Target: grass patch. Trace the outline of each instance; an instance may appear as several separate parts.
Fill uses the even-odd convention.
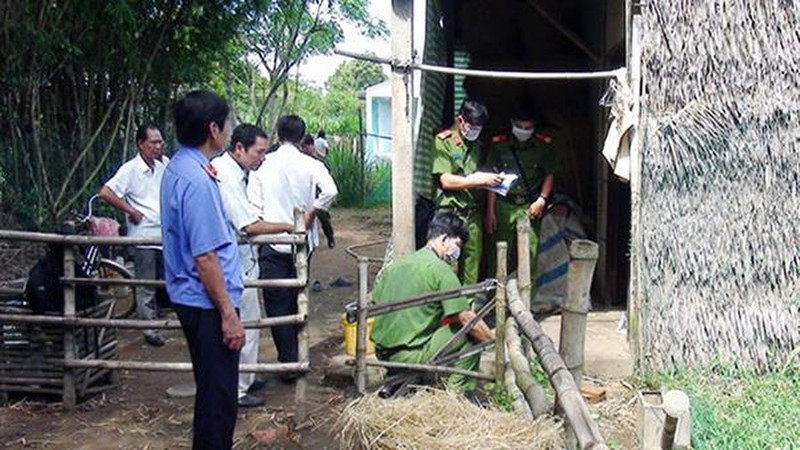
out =
[[[388,205],[391,199],[391,164],[387,161],[372,162],[366,161],[362,164],[361,156],[359,152],[345,145],[334,145],[330,148],[326,159],[336,182],[339,192],[336,203],[340,207],[374,207]]]
[[[692,440],[694,449],[734,450],[792,449],[800,447],[800,370],[795,368],[763,375],[729,369],[718,369],[711,371],[691,371],[657,376],[649,381],[650,386],[683,389],[691,398],[693,425]]]

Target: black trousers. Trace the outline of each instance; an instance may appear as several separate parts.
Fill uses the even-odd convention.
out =
[[[281,253],[276,251],[267,244],[260,247],[259,261],[260,279],[271,279],[294,278],[297,276],[293,255]],[[297,314],[297,298],[300,288],[263,288],[263,295],[265,312],[268,317],[276,317]],[[297,325],[272,326],[271,332],[278,354],[278,361],[284,363],[298,361]]]
[[[234,431],[237,415],[237,397],[239,352],[230,350],[223,342],[221,327],[221,316],[216,309],[205,309],[173,304],[188,343],[196,386],[193,425],[193,450],[220,450],[232,448]]]

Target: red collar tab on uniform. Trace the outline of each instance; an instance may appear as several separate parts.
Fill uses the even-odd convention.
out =
[[[211,164],[208,164],[203,166],[204,171],[216,182],[220,182],[217,171]]]
[[[458,324],[458,314],[453,314],[442,318],[441,322],[441,326],[448,326],[452,324]]]
[[[493,137],[492,138],[492,142],[495,143],[500,143],[505,142],[509,140],[509,136],[505,134],[501,134]]]
[[[552,143],[553,139],[549,136],[543,133],[536,133],[535,136],[538,139],[548,144]]]
[[[452,131],[450,129],[446,129],[435,135],[440,139],[446,139],[452,135]]]

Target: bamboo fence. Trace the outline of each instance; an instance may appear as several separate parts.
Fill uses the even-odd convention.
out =
[[[523,340],[516,329],[521,329],[528,343],[544,368],[557,395],[555,402],[565,419],[565,433],[581,450],[607,450],[606,445],[579,390],[583,364],[583,352],[591,282],[597,257],[597,245],[591,241],[573,241],[568,279],[570,299],[566,303],[568,313],[562,324],[562,350],[569,362],[568,366],[530,314],[530,304],[523,299],[531,293],[530,270],[525,270],[521,281],[507,280],[506,261],[507,244],[503,242],[497,244],[497,279],[448,291],[431,293],[382,305],[369,304],[369,258],[352,255],[357,258],[359,279],[359,297],[357,303],[357,334],[354,377],[359,394],[367,394],[367,367],[371,366],[398,369],[411,373],[459,374],[486,380],[492,380],[505,387],[512,397],[514,410],[521,416],[532,420],[549,410],[544,390],[535,381],[531,373],[530,360],[523,349]],[[414,364],[384,361],[367,361],[368,318],[400,310],[487,291],[495,289],[495,299],[477,312],[477,318],[482,318],[491,308],[496,311],[497,325],[494,344],[496,365],[494,375],[450,367],[452,363],[489,347],[480,345],[453,355],[447,355],[449,341],[428,364]],[[518,241],[526,243],[531,223],[523,218],[517,225]],[[526,247],[518,252],[519,268],[530,268],[530,253]],[[472,320],[450,342],[468,333],[479,320]],[[391,384],[404,380],[402,374],[391,378]],[[512,313],[506,317],[507,308]]]
[[[15,392],[30,392],[61,395],[65,408],[73,409],[79,401],[91,394],[113,388],[115,384],[114,370],[165,371],[191,371],[191,363],[185,362],[117,361],[117,343],[115,329],[175,329],[180,328],[180,322],[173,320],[133,320],[108,318],[103,309],[110,307],[107,301],[85,311],[76,311],[75,287],[82,284],[106,286],[120,285],[135,286],[163,286],[163,280],[117,279],[94,279],[75,276],[76,247],[84,245],[113,245],[117,246],[160,245],[160,238],[79,236],[4,230],[0,230],[0,240],[28,241],[60,244],[64,246],[64,276],[61,280],[64,292],[64,310],[62,316],[30,314],[25,308],[0,308],[0,393]],[[240,370],[245,372],[282,373],[292,372],[300,374],[295,386],[296,416],[302,421],[306,414],[305,397],[309,367],[308,302],[307,286],[308,274],[308,260],[305,225],[302,216],[298,215],[294,234],[287,235],[260,236],[241,241],[252,244],[288,244],[295,247],[295,264],[298,275],[293,279],[245,281],[245,287],[303,287],[298,296],[298,312],[294,315],[245,322],[245,328],[266,328],[281,325],[298,325],[298,363],[262,363],[241,365]],[[94,332],[94,342],[86,336]]]

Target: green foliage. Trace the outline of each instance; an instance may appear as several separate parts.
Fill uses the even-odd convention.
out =
[[[368,12],[369,0],[281,0],[258,2],[258,10],[252,14],[247,26],[248,30],[244,37],[250,51],[257,56],[260,66],[268,75],[269,89],[258,94],[256,123],[261,124],[271,124],[285,106],[285,102],[279,100],[279,95],[283,90],[283,100],[287,95],[286,86],[293,68],[306,58],[311,56],[330,53],[336,45],[345,38],[340,24],[345,21],[355,24],[362,32],[371,37],[387,35],[387,27],[382,21],[373,19]]]
[[[514,412],[513,404],[514,400],[513,396],[507,391],[503,385],[494,383],[487,383],[483,388],[489,395],[495,405],[499,410],[507,412]]]
[[[761,374],[729,368],[716,368],[711,371],[690,371],[671,374],[662,374],[647,380],[651,385],[684,390],[690,397],[692,408],[693,432],[693,447],[698,450],[708,449],[723,450],[749,450],[794,448],[800,440],[800,371],[796,368],[780,372]]]
[[[361,60],[351,60],[340,64],[334,74],[330,77],[326,83],[326,88],[328,91],[357,93],[373,85],[377,84],[386,80],[386,76],[383,71],[380,65]]]
[[[337,205],[344,207],[371,207],[387,205],[391,197],[391,170],[388,162],[371,163],[367,162],[362,163],[361,156],[358,151],[341,144],[332,144],[326,158],[340,193],[337,198]]]

